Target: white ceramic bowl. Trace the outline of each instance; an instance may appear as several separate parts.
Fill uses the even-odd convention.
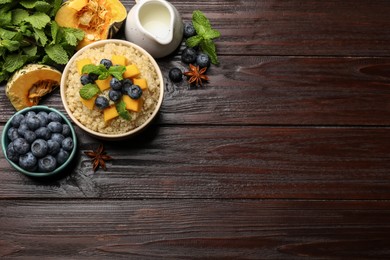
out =
[[[62,102],[68,115],[75,124],[89,134],[100,139],[109,140],[118,140],[133,136],[143,130],[154,119],[160,108],[162,103],[164,94],[164,90],[163,77],[160,69],[158,65],[152,56],[142,48],[135,44],[124,40],[110,39],[108,40],[102,40],[88,45],[79,50],[70,60],[66,66],[63,72],[61,80],[61,90],[60,88]],[[70,108],[66,97],[67,81],[68,76],[70,72],[70,67],[75,63],[79,56],[87,50],[94,48],[100,48],[109,43],[113,43],[121,45],[126,47],[133,48],[137,50],[150,61],[154,68],[157,74],[158,79],[160,84],[159,89],[159,96],[158,101],[153,111],[150,115],[145,122],[135,128],[124,133],[117,134],[113,134],[103,133],[96,131],[92,130],[78,120],[73,113]],[[141,72],[142,74],[142,68],[140,68]]]

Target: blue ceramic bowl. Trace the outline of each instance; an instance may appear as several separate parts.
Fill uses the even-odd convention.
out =
[[[17,112],[8,120],[3,129],[1,137],[2,145],[2,149],[4,156],[9,163],[17,170],[22,173],[28,176],[35,177],[46,177],[55,175],[59,173],[67,167],[74,157],[76,153],[77,147],[77,139],[76,134],[74,128],[68,119],[59,111],[55,109],[44,106],[35,106],[29,107],[24,109]],[[19,114],[24,114],[29,111],[33,111],[37,113],[41,111],[44,111],[48,113],[54,112],[60,115],[62,119],[64,124],[68,124],[70,128],[71,132],[71,136],[73,140],[73,148],[70,154],[68,159],[61,165],[54,170],[50,172],[31,172],[26,170],[22,168],[16,163],[15,163],[8,158],[6,153],[7,147],[10,141],[7,135],[8,129],[12,126],[11,123],[12,118]]]

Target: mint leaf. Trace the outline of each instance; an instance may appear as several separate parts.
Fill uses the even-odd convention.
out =
[[[217,57],[216,48],[214,43],[212,40],[208,39],[209,40],[204,40],[200,45],[201,49],[210,57],[212,63],[214,64],[218,64],[219,62]]]
[[[62,28],[63,30],[64,38],[67,44],[71,45],[72,46],[76,46],[80,40],[82,40],[84,37],[84,33],[82,30],[74,28]]]
[[[12,21],[12,13],[8,11],[4,10],[0,10],[0,25],[2,26],[11,25]]]
[[[212,29],[211,29],[207,31],[203,34],[203,37],[206,39],[212,39],[220,37],[220,35],[221,35],[219,31]]]
[[[12,52],[18,50],[20,46],[20,43],[17,41],[15,41],[6,39],[4,40],[0,40],[0,47],[3,47],[7,49],[7,50]]]
[[[36,3],[35,1],[35,5],[34,7],[37,11],[41,12],[46,13],[52,8],[50,4],[46,2],[42,1],[37,1]]]
[[[35,40],[36,40],[38,44],[39,42],[41,46],[45,46],[48,41],[48,39],[44,31],[40,29],[33,28],[35,35],[34,33]]]
[[[28,11],[27,11],[23,9],[16,9],[12,11],[12,24],[17,25],[18,25],[24,21],[24,19],[28,17],[29,15]]]
[[[23,51],[27,56],[32,57],[36,55],[37,55],[37,48],[38,50],[37,46],[33,45],[31,46],[25,47],[22,49]]]
[[[51,20],[51,18],[47,15],[46,14],[41,12],[37,12],[28,17],[27,17],[24,19],[25,21],[30,23],[34,28],[39,29],[43,29]]]
[[[0,28],[0,38],[2,39],[6,39],[10,40],[14,38],[13,37],[18,33],[14,32]]]
[[[11,73],[22,67],[27,60],[27,56],[23,55],[22,55],[19,53],[17,54],[8,55],[5,59],[3,66],[3,69]]]
[[[98,65],[90,64],[86,64],[82,69],[82,73],[85,74],[95,74],[99,76],[98,79],[101,80],[106,79],[110,74],[104,65],[100,64]]]
[[[199,35],[196,35],[191,37],[186,40],[186,45],[191,48],[192,48],[199,45],[203,40],[203,36]]]
[[[52,2],[52,7],[53,7],[50,13],[50,16],[53,17],[55,16],[57,12],[60,8],[62,4],[63,1],[61,0],[54,0],[53,4]]]
[[[90,99],[100,92],[100,90],[97,85],[90,83],[85,85],[79,90],[79,92],[80,96],[84,99],[88,100]]]
[[[115,104],[117,112],[118,112],[119,116],[125,119],[126,120],[131,120],[131,118],[130,114],[126,109],[126,105],[124,101],[123,100],[119,101],[119,102]]]
[[[53,38],[52,43],[55,44],[53,43],[57,43],[60,41],[56,38],[60,38],[58,37],[57,36],[59,32],[60,27],[59,26],[54,20],[51,24],[51,30],[52,40]]]
[[[64,49],[60,44],[56,44],[52,45],[49,45],[44,48],[48,56],[54,61],[59,64],[65,64],[67,63],[69,59],[67,53]]]
[[[5,4],[10,3],[14,0],[0,0],[0,4]]]
[[[211,29],[211,26],[209,21],[205,15],[200,11],[198,10],[194,10],[192,16],[192,22],[197,34],[202,35],[207,31]]]
[[[111,66],[108,71],[111,75],[119,80],[122,80],[123,78],[123,74],[126,70],[126,67],[124,66],[118,65],[114,65],[116,66]]]

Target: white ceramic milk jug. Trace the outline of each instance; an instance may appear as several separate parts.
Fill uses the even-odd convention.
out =
[[[125,26],[125,36],[127,40],[140,46],[150,53],[154,58],[158,58],[166,56],[173,52],[181,43],[183,35],[183,25],[181,17],[178,11],[172,4],[165,0],[136,0],[136,3],[128,13]]]

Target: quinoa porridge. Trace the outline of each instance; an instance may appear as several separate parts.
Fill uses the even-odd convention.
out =
[[[102,46],[98,46],[86,50],[73,61],[69,68],[69,72],[66,79],[65,97],[69,109],[77,120],[86,127],[94,131],[105,134],[123,134],[144,124],[153,113],[156,108],[159,99],[161,84],[155,68],[149,58],[136,49],[130,46],[121,45],[120,43],[108,43]],[[131,63],[135,64],[140,69],[140,77],[145,78],[148,85],[148,89],[144,91],[141,97],[144,101],[140,112],[129,111],[131,119],[127,120],[119,116],[106,122],[104,121],[103,112],[95,107],[92,111],[81,102],[79,91],[82,86],[76,64],[80,60],[87,58],[91,60],[93,64],[98,64],[103,59],[110,59],[114,55],[122,55]]]

